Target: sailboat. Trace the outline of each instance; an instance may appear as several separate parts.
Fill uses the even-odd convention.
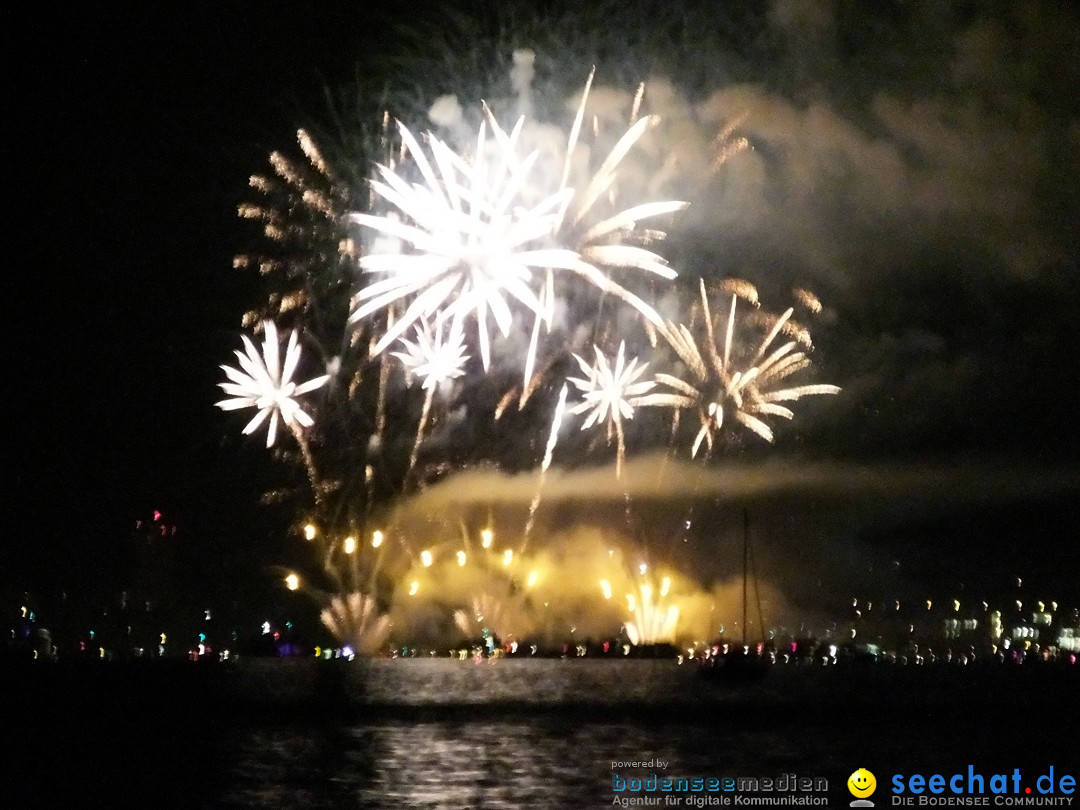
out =
[[[748,591],[750,548],[748,511],[743,508],[743,546],[741,643],[722,655],[710,657],[701,668],[701,674],[709,680],[732,685],[761,681],[768,673],[768,660],[759,653],[757,643],[751,649],[747,637]],[[759,628],[763,625],[759,598]],[[759,593],[757,584],[755,571],[755,593]]]

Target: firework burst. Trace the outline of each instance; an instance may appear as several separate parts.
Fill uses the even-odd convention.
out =
[[[531,62],[514,57],[519,119],[505,130],[486,106],[475,128],[447,103],[429,116],[444,138],[411,130],[384,117],[379,166],[360,152],[344,162],[342,149],[322,153],[305,131],[298,134],[302,159],[271,155],[272,173],[251,179],[263,202],[241,207],[241,216],[260,222],[278,257],[237,261],[258,267],[276,289],[263,307],[246,315],[245,326],[271,317],[303,325],[306,345],[320,347],[336,380],[318,413],[319,478],[307,431],[315,422],[301,398],[329,382],[329,374],[299,384],[293,381],[301,359],[298,332],[292,331],[283,355],[275,323],[265,320],[262,350],[247,336],[236,367],[226,366],[222,409],[256,408],[245,434],[268,424],[267,446],[275,444],[279,420],[291,430],[303,454],[315,501],[305,533],[335,594],[303,587],[318,598],[324,627],[358,652],[371,653],[387,641],[390,615],[450,609],[461,632],[519,638],[528,633],[575,627],[578,616],[596,608],[599,595],[559,589],[563,580],[581,580],[582,550],[550,557],[551,537],[530,559],[528,550],[565,415],[581,416],[580,428],[615,446],[615,476],[621,479],[628,445],[648,438],[640,407],[671,408],[676,431],[694,420],[690,454],[708,456],[720,431],[736,424],[771,442],[770,418],[793,418],[789,403],[807,395],[837,393],[836,385],[792,385],[795,374],[809,366],[810,335],[786,313],[764,314],[751,284],[735,281],[696,289],[674,324],[659,315],[659,282],[676,280],[676,272],[654,248],[665,236],[654,224],[686,207],[684,201],[648,201],[688,164],[655,135],[658,117],[642,113],[645,87],[618,109],[597,89],[587,116],[591,75],[567,130],[531,122]],[[447,474],[478,462],[513,468],[524,458],[539,467],[523,531],[496,551],[489,529],[478,544],[446,540],[441,512],[429,525],[403,520],[386,542],[381,530],[371,534],[374,559],[360,561],[356,537],[392,502]],[[622,624],[634,645],[676,640],[677,625],[690,626],[692,588],[669,596],[669,578],[647,579],[645,564],[616,590],[628,600],[609,603],[602,621]],[[699,174],[706,175],[747,146],[731,126],[719,133]],[[798,289],[796,299],[811,314],[822,307],[811,293]],[[652,168],[643,173],[630,153],[646,154]],[[614,597],[609,584],[602,586],[605,603]],[[502,417],[515,399],[518,413]],[[494,412],[494,424],[476,431]]]
[[[245,351],[235,351],[240,367],[220,366],[230,381],[218,384],[230,398],[217,402],[216,406],[226,411],[252,407],[257,408],[257,413],[243,429],[243,434],[251,434],[269,417],[267,448],[275,443],[279,419],[297,433],[301,427],[311,427],[315,421],[301,408],[296,398],[319,388],[329,380],[329,374],[298,384],[291,380],[302,356],[296,330],[291,332],[282,365],[277,328],[271,320],[263,323],[264,335],[262,354],[247,336],[243,336]]]
[[[649,364],[638,365],[638,358],[633,358],[627,364],[625,356],[625,342],[621,342],[614,361],[609,361],[598,346],[594,346],[596,361],[592,365],[577,354],[573,355],[584,376],[567,378],[582,393],[582,400],[568,410],[570,414],[588,414],[581,426],[582,431],[600,425],[606,426],[608,442],[614,437],[617,445],[616,474],[620,478],[625,454],[625,439],[623,421],[633,418],[635,408],[653,405],[667,405],[676,403],[675,399],[665,394],[648,394],[656,385],[655,380],[641,380]]]
[[[664,373],[656,374],[656,381],[674,390],[667,403],[677,408],[693,408],[698,415],[699,427],[691,446],[691,455],[696,456],[703,443],[711,453],[716,436],[728,417],[770,443],[774,438],[773,431],[763,419],[770,416],[792,419],[794,412],[782,403],[794,401],[806,396],[836,394],[841,390],[835,385],[815,384],[788,386],[789,377],[811,365],[806,353],[810,348],[809,332],[790,319],[794,311],[790,308],[778,317],[768,318],[757,314],[751,321],[769,325],[763,339],[746,347],[736,339],[742,335],[737,328],[738,301],[757,302],[757,292],[745,282],[726,284],[723,291],[731,294],[726,320],[714,318],[706,287],[703,280],[700,285],[704,339],[699,345],[690,329],[683,325],[670,324],[664,333],[688,372],[689,380]],[[774,343],[781,334],[794,338],[775,348]]]
[[[260,195],[258,202],[245,202],[238,206],[239,217],[260,223],[270,250],[237,255],[232,262],[236,268],[256,268],[260,274],[273,280],[273,288],[264,304],[243,314],[242,326],[251,327],[266,319],[309,314],[314,310],[326,306],[340,307],[337,301],[348,288],[351,278],[351,245],[343,222],[349,207],[350,187],[335,173],[309,133],[301,128],[296,135],[303,158],[292,158],[279,151],[271,153],[269,160],[271,172],[250,176],[249,186]]]
[[[444,338],[444,324],[438,321],[432,330],[424,320],[416,327],[416,342],[404,338],[400,339],[408,351],[393,353],[402,363],[410,377],[415,376],[422,379],[422,387],[426,392],[406,475],[406,482],[413,472],[429,418],[435,394],[440,385],[464,375],[464,365],[468,358],[465,352],[459,320],[455,319],[447,328],[447,333]]]
[[[414,323],[437,312],[454,319],[475,318],[480,355],[485,370],[491,365],[491,318],[503,337],[508,335],[515,317],[511,305],[519,305],[540,324],[550,327],[553,299],[551,273],[570,273],[628,303],[656,326],[664,325],[654,307],[609,276],[612,270],[631,269],[669,279],[676,275],[661,256],[630,241],[639,222],[683,209],[687,203],[679,201],[650,202],[628,208],[589,225],[595,206],[613,187],[621,161],[656,119],[641,118],[621,138],[580,193],[568,185],[572,155],[578,142],[588,86],[567,142],[564,170],[557,186],[547,189],[536,167],[540,152],[518,155],[526,120],[522,116],[508,134],[486,107],[472,155],[460,156],[445,142],[429,133],[427,151],[405,125],[398,125],[404,153],[409,159],[400,171],[381,164],[371,186],[387,213],[351,213],[348,219],[379,234],[376,249],[360,258],[360,269],[379,278],[358,292],[350,321],[355,322],[400,301],[406,308],[373,349],[379,354]],[[535,360],[535,347],[526,360],[526,382]],[[645,242],[663,236],[651,230]],[[406,167],[414,173],[418,182],[408,180]]]
[[[468,360],[459,321],[455,320],[444,332],[443,324],[438,324],[432,329],[425,320],[416,326],[416,341],[401,338],[405,351],[393,353],[402,363],[408,374],[422,380],[422,388],[428,390],[465,375],[464,366]]]

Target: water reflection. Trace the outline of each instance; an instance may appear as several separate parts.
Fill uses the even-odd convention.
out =
[[[563,718],[501,722],[379,722],[371,725],[267,728],[238,732],[226,746],[231,753],[223,804],[234,807],[501,808],[558,808],[610,806],[612,761],[660,758],[681,774],[714,774],[780,769],[800,760],[806,754],[795,733],[786,743],[776,731],[724,733],[708,725],[638,725],[632,722],[579,724]]]
[[[879,765],[892,771],[934,772],[976,761],[989,768],[1041,768],[1075,762],[1075,739],[1060,719],[1075,716],[1079,691],[1071,675],[1020,667],[980,672],[873,670],[854,672],[778,672],[765,683],[742,689],[716,689],[672,662],[505,661],[495,666],[446,661],[378,661],[336,670],[315,662],[249,662],[205,678],[201,670],[156,671],[96,670],[26,682],[40,687],[9,703],[8,723],[18,744],[13,778],[0,792],[2,806],[306,808],[555,808],[612,806],[612,763],[658,759],[670,763],[670,776],[825,776],[842,791],[842,781],[855,767]]]

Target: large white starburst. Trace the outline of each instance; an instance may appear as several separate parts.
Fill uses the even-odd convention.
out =
[[[245,352],[235,351],[240,367],[220,366],[230,381],[217,384],[230,398],[215,403],[217,407],[227,411],[253,407],[259,411],[243,429],[243,434],[251,434],[269,417],[267,448],[275,443],[279,418],[286,425],[292,427],[297,424],[307,428],[313,424],[313,418],[301,408],[296,398],[319,388],[329,380],[329,375],[324,375],[300,384],[295,383],[291,380],[302,356],[296,330],[291,331],[283,363],[281,365],[279,340],[275,323],[266,320],[263,324],[264,334],[262,354],[247,335],[242,336]]]
[[[704,280],[700,284],[705,334],[704,353],[686,325],[670,324],[663,332],[689,372],[689,381],[667,374],[656,374],[656,381],[675,390],[668,403],[677,408],[697,408],[700,426],[691,447],[691,455],[695,457],[703,442],[711,452],[716,433],[723,427],[726,414],[768,442],[773,442],[773,431],[762,417],[771,416],[793,419],[792,409],[777,403],[794,401],[804,396],[837,394],[841,389],[834,385],[818,384],[784,387],[787,378],[811,364],[804,350],[796,351],[799,344],[809,347],[809,334],[790,320],[794,310],[790,308],[774,320],[764,338],[749,353],[736,351],[735,339],[737,303],[740,297],[756,303],[757,291],[745,282],[732,280],[725,285],[732,296],[722,343],[718,343]],[[796,338],[775,349],[771,346],[781,333],[791,334]]]
[[[640,221],[685,208],[682,201],[653,202],[629,208],[588,227],[585,216],[613,184],[620,161],[656,119],[643,118],[625,133],[579,195],[568,184],[570,159],[580,130],[585,101],[584,96],[567,145],[566,168],[556,186],[533,171],[540,154],[535,151],[522,158],[517,154],[524,118],[507,134],[486,108],[473,155],[463,157],[434,135],[427,135],[431,158],[406,126],[398,125],[409,167],[422,182],[410,182],[402,172],[381,165],[371,188],[389,209],[385,214],[353,213],[349,219],[382,235],[383,249],[360,258],[361,270],[381,277],[358,292],[350,322],[358,321],[398,301],[407,302],[404,312],[373,348],[378,354],[418,320],[439,311],[447,318],[476,317],[480,354],[485,370],[491,364],[489,313],[503,336],[508,334],[513,321],[512,304],[523,306],[538,322],[551,323],[550,272],[569,272],[630,304],[660,328],[664,323],[653,307],[610,278],[606,271],[629,267],[672,279],[675,274],[657,253],[622,241]]]

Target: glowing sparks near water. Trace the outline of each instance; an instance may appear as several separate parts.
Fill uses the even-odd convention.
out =
[[[469,639],[481,634],[493,645],[496,638],[503,642],[522,637],[532,629],[533,623],[517,600],[499,597],[490,593],[481,593],[472,599],[471,610],[459,610],[454,612],[454,622],[458,629]]]
[[[348,645],[358,653],[373,654],[385,645],[390,631],[390,617],[380,612],[376,600],[369,595],[357,592],[331,598],[327,607],[320,612],[320,619],[324,626],[342,643]]]
[[[250,407],[259,411],[243,429],[244,434],[251,434],[269,417],[267,448],[275,443],[279,418],[289,428],[297,424],[310,428],[315,422],[301,407],[295,398],[320,388],[329,380],[329,375],[324,375],[300,384],[293,383],[292,378],[302,357],[296,330],[291,332],[283,363],[280,362],[280,349],[276,327],[272,321],[263,323],[264,333],[263,350],[261,355],[247,335],[243,336],[245,352],[235,351],[240,368],[221,365],[230,382],[220,383],[219,387],[232,398],[216,402],[217,407],[227,411]]]
[[[653,587],[647,583],[642,583],[638,590],[638,599],[632,594],[627,594],[628,610],[634,618],[624,624],[627,635],[632,645],[670,643],[675,640],[680,610],[674,605],[666,605],[653,599]],[[666,596],[666,588],[662,587],[660,596]]]

